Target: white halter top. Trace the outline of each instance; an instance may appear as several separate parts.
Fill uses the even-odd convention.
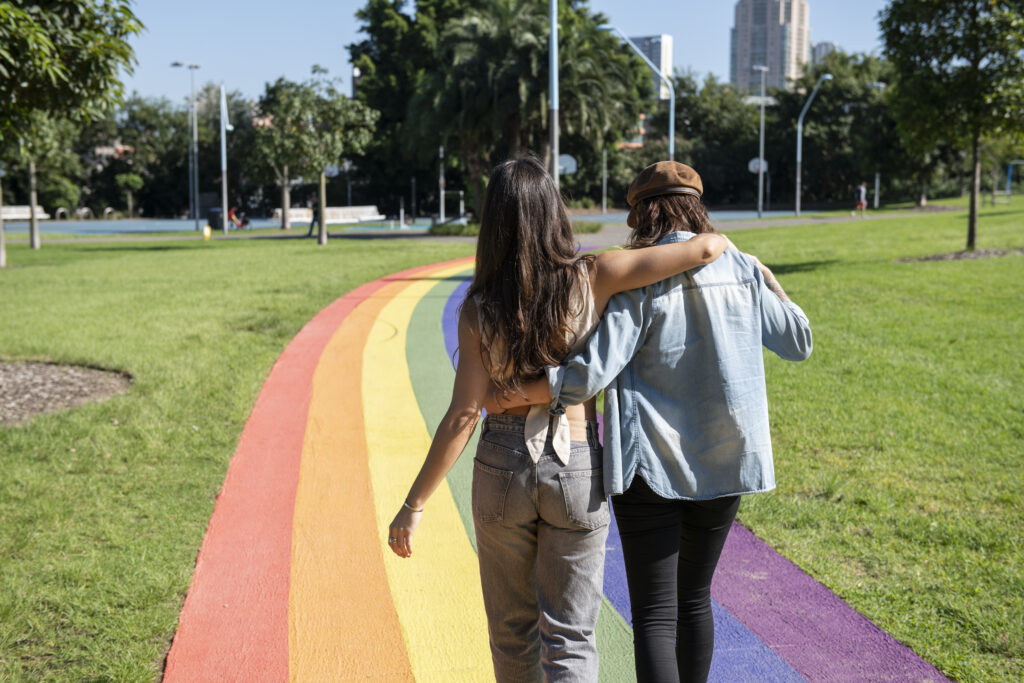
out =
[[[571,439],[569,421],[564,413],[556,417],[549,415],[547,404],[538,404],[530,407],[525,424],[525,437],[528,453],[535,464],[543,452],[549,431],[549,424],[552,431],[552,443],[557,457],[564,466],[569,463]],[[580,261],[580,286],[573,289],[569,301],[570,310],[578,311],[576,317],[569,322],[572,335],[567,341],[574,341],[570,351],[570,355],[577,353],[584,347],[590,335],[597,326],[599,321],[585,261]],[[484,340],[493,359],[495,352],[492,345]]]

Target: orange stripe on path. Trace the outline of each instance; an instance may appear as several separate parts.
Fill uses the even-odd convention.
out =
[[[289,624],[291,681],[324,681],[345,678],[383,678],[387,680],[413,680],[412,673],[384,567],[369,470],[361,391],[363,347],[380,311],[407,283],[395,282],[372,294],[345,320],[327,346],[316,371],[294,515]]]
[[[197,558],[196,568],[167,660],[165,681],[283,681],[289,679],[289,643],[288,606],[291,564],[293,514],[314,373],[326,344],[355,307],[393,280],[410,277],[443,264],[419,267],[363,285],[330,305],[311,320],[289,344],[271,370],[242,433]],[[353,477],[336,494],[343,497],[360,488],[369,489],[367,474],[353,472]],[[363,591],[366,576],[346,577],[343,567],[338,567],[338,580]],[[372,521],[361,528],[374,530]],[[373,519],[373,506],[365,509]],[[358,395],[358,381],[351,386]],[[383,605],[391,605],[388,594]],[[379,608],[373,615],[381,619]],[[393,644],[401,647],[401,637]]]

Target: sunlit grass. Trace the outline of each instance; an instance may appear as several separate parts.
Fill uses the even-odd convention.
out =
[[[0,357],[86,363],[127,371],[136,379],[128,394],[0,431],[0,680],[156,680],[173,632],[213,503],[246,418],[268,370],[288,341],[320,308],[363,282],[418,264],[472,254],[473,243],[338,240],[321,249],[311,240],[196,240],[192,231],[181,241],[48,244],[35,253],[22,244],[9,244],[9,269],[0,273]],[[966,238],[966,212],[961,210],[903,218],[770,228],[729,233],[740,248],[759,254],[811,318],[816,350],[805,364],[789,364],[770,356],[767,363],[778,490],[745,499],[740,515],[755,532],[948,675],[964,680],[1018,680],[1024,676],[1024,569],[1022,518],[1024,431],[1024,258],[1017,256],[967,261],[901,262],[897,259],[960,251]],[[983,209],[978,248],[1024,248],[1024,209],[1001,206]]]

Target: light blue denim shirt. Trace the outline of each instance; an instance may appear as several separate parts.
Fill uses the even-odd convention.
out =
[[[753,259],[731,248],[715,261],[644,288],[619,293],[610,300],[598,329],[592,334],[585,349],[560,366],[548,368],[553,415],[564,411],[564,406],[581,403],[605,388],[604,425],[604,486],[608,496],[623,493],[638,472],[656,494],[669,499],[704,499],[770,490],[775,487],[762,345],[786,360],[805,360],[813,350],[809,321],[801,309],[770,291]],[[688,232],[673,232],[659,243],[682,241],[694,236]]]

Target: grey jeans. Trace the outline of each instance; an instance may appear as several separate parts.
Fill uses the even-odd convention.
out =
[[[595,632],[602,596],[605,545],[610,515],[602,484],[601,453],[595,422],[587,422],[587,442],[572,441],[569,464],[563,467],[554,453],[549,440],[538,463],[534,464],[526,451],[522,416],[490,415],[485,420],[474,463],[472,505],[484,602],[487,615],[495,677],[499,683],[549,681],[596,682],[598,666]]]

